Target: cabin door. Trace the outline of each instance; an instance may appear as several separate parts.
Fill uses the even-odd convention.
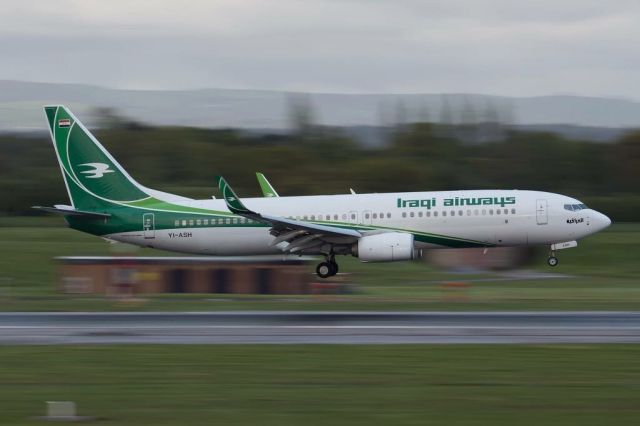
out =
[[[143,223],[144,239],[151,239],[155,238],[155,222],[154,213],[143,213]]]
[[[536,219],[538,225],[546,225],[548,222],[548,218],[547,199],[537,199],[536,202]]]

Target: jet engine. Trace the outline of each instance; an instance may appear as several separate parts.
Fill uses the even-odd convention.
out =
[[[396,232],[389,232],[360,237],[356,245],[354,244],[352,250],[354,255],[364,262],[379,262],[396,261],[411,260],[415,258],[416,252],[414,248],[414,239],[413,234]]]

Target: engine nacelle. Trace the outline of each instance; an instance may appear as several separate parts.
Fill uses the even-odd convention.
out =
[[[390,232],[364,236],[359,239],[357,245],[354,243],[354,255],[364,262],[378,262],[411,260],[415,258],[414,239],[413,234],[396,232]]]

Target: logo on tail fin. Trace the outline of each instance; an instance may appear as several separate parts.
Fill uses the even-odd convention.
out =
[[[90,178],[94,179],[103,177],[107,173],[112,173],[115,171],[110,169],[108,164],[102,163],[87,163],[83,164],[79,164],[79,166],[88,166],[94,168],[90,170],[81,171],[80,173],[87,175],[86,178]]]

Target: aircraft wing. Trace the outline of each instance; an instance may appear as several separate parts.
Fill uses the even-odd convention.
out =
[[[342,228],[335,226],[319,224],[255,212],[247,208],[238,197],[223,177],[217,177],[218,184],[228,209],[233,213],[271,226],[271,234],[275,237],[272,245],[283,243],[289,243],[283,247],[283,251],[294,253],[319,246],[325,243],[336,243],[345,244],[357,241],[363,235],[355,230]]]
[[[273,187],[262,172],[256,172],[256,176],[262,191],[264,197],[277,197],[279,196],[274,187]]]
[[[274,187],[269,182],[264,174],[260,172],[256,172],[256,176],[262,191],[264,197],[279,197],[279,196]],[[355,195],[356,193],[353,188],[349,188],[351,194]]]

